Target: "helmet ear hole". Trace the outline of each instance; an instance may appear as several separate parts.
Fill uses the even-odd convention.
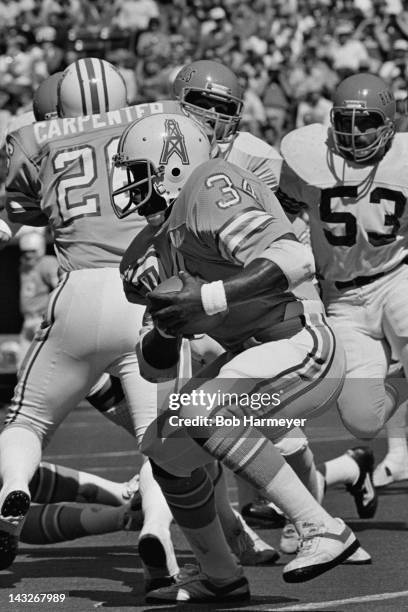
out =
[[[117,216],[122,217],[136,210],[148,216],[160,210],[176,198],[192,172],[196,167],[209,160],[211,155],[210,143],[198,122],[181,114],[153,114],[130,124],[123,134],[118,144],[118,152],[114,159],[115,167],[127,168],[128,174],[127,184],[115,186],[112,181],[111,201]],[[131,189],[135,197],[134,207],[116,205],[117,197]],[[138,194],[142,195],[137,203]]]

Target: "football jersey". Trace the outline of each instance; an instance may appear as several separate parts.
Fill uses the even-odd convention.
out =
[[[125,255],[121,267],[122,277],[143,297],[160,282],[183,269],[206,281],[225,280],[237,274],[252,261],[260,257],[267,247],[283,235],[292,233],[292,227],[278,201],[265,184],[253,175],[221,159],[212,159],[194,170],[174,204],[163,226],[156,232],[147,229],[135,239]],[[294,291],[253,299],[242,305],[229,307],[228,313],[222,324],[208,334],[227,348],[235,348],[251,337],[256,337],[284,322],[290,323],[290,319],[306,312],[322,312],[322,307],[311,281],[307,281]]]
[[[332,281],[349,281],[358,276],[369,276],[388,271],[397,266],[408,253],[408,211],[406,204],[408,193],[408,134],[396,133],[391,147],[380,162],[367,165],[360,165],[345,159],[336,153],[330,143],[330,132],[318,123],[292,131],[282,140],[281,151],[284,158],[278,195],[284,208],[290,213],[298,213],[303,207],[307,208],[310,222],[311,238],[318,273],[324,279]]]
[[[257,137],[247,132],[238,132],[230,144],[219,144],[220,153],[220,157],[244,169],[249,170],[254,173],[257,177],[267,184],[271,190],[276,191],[279,181],[283,159],[276,149]]]
[[[141,117],[164,112],[177,112],[179,105],[174,102],[161,103],[157,102],[128,107],[102,114],[72,118],[54,119],[29,125],[8,135],[7,144],[9,168],[7,182],[7,210],[11,221],[37,225],[49,224],[52,232],[56,254],[62,272],[86,268],[103,267],[117,267],[125,249],[132,239],[145,225],[145,220],[136,213],[120,221],[115,215],[110,202],[110,177],[112,156],[116,153],[119,139],[128,124]],[[112,186],[116,188],[127,182],[125,170],[115,169]],[[127,195],[122,199],[127,202]]]

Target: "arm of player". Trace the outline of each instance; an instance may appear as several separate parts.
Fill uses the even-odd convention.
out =
[[[146,380],[156,383],[162,381],[176,378],[178,371],[178,366],[180,350],[182,340],[181,337],[170,337],[166,336],[155,327],[150,314],[147,309],[144,318],[144,325],[141,331],[138,343],[136,349],[140,373]]]
[[[48,219],[41,209],[41,198],[42,186],[39,177],[38,168],[34,162],[27,156],[17,140],[11,134],[7,138],[7,158],[8,170],[6,184],[6,208],[9,221],[25,225],[39,227],[48,225]]]
[[[313,256],[309,247],[298,242],[292,234],[288,234],[275,241],[261,253],[247,263],[238,274],[224,281],[219,280],[211,283],[204,283],[185,272],[180,272],[179,275],[183,282],[183,290],[155,298],[155,309],[153,313],[157,325],[173,334],[182,333],[186,324],[194,320],[194,316],[212,315],[227,312],[229,307],[236,306],[258,299],[290,291],[305,281],[313,278],[315,268]]]
[[[286,162],[284,162],[282,168],[280,183],[276,193],[278,199],[287,216],[291,222],[305,210],[307,206],[303,201],[301,190],[301,182],[299,178]]]

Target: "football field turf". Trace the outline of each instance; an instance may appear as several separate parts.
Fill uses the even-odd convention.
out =
[[[245,568],[251,585],[252,599],[249,605],[144,605],[142,573],[136,548],[137,532],[123,532],[85,538],[66,543],[44,546],[21,545],[20,552],[12,569],[0,573],[0,611],[5,612],[36,611],[61,612],[101,610],[123,611],[172,610],[221,610],[302,612],[307,611],[340,612],[347,610],[358,612],[407,612],[408,605],[408,481],[392,485],[381,493],[379,507],[373,520],[358,520],[353,500],[341,487],[330,490],[325,497],[325,505],[330,512],[345,519],[358,536],[363,547],[371,553],[374,563],[370,566],[343,565],[310,582],[299,585],[287,585],[282,578],[282,566],[291,559],[283,554],[276,566]],[[129,479],[140,465],[140,456],[134,449],[133,440],[127,433],[112,425],[90,408],[84,407],[75,411],[60,429],[44,454],[47,460],[88,471],[119,481]],[[333,415],[326,415],[319,426],[313,424],[307,429],[317,462],[336,456],[357,443],[337,424],[333,424]],[[11,603],[11,596],[39,593],[66,594],[64,603]],[[174,538],[180,565],[194,561],[178,528],[173,528]],[[263,538],[278,547],[280,530],[259,530]],[[372,444],[378,461],[384,454],[385,440],[380,438]],[[234,481],[230,476],[231,497],[236,500]]]

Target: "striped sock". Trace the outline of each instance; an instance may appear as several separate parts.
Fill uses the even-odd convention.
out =
[[[161,488],[176,521],[182,530],[199,562],[203,572],[210,576],[221,578],[227,578],[237,573],[238,565],[231,553],[215,510],[214,491],[210,477],[204,468],[195,469],[189,477],[176,477],[166,472],[152,462],[153,473]]]

